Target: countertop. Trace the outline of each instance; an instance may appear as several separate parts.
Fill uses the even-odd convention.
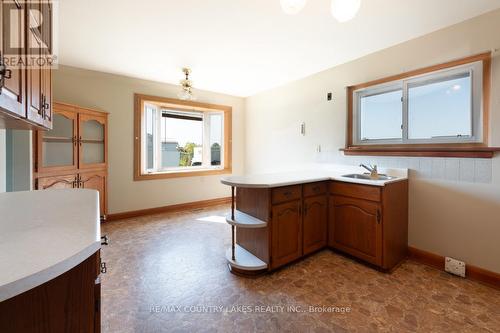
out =
[[[99,193],[93,190],[71,190],[53,190],[0,193],[0,302],[20,294],[46,282],[77,266],[100,248]]]
[[[379,173],[395,177],[395,179],[385,180],[374,180],[354,179],[342,176],[347,174],[364,173],[367,171],[360,167],[340,165],[324,167],[320,166],[315,168],[295,171],[279,172],[264,174],[236,176],[222,177],[221,182],[226,185],[238,187],[257,188],[270,188],[321,181],[331,180],[376,186],[384,186],[389,183],[396,182],[408,179],[408,169],[379,169]]]

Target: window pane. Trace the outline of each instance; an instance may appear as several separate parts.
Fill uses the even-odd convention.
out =
[[[211,114],[210,117],[210,156],[211,165],[216,166],[221,165],[221,150],[223,137],[222,126],[223,118],[221,114]]]
[[[200,113],[194,113],[170,111],[163,110],[161,121],[161,168],[200,166],[201,166],[203,161],[203,115]]]
[[[156,120],[155,109],[149,106],[146,106],[145,115],[146,127],[145,125],[146,131],[146,169],[154,169],[154,140],[156,124]]]
[[[472,136],[471,105],[471,77],[469,73],[465,73],[442,79],[423,82],[413,84],[409,84],[408,97],[408,105],[409,139],[428,139],[436,137],[456,136]]]
[[[360,136],[361,140],[392,139],[402,139],[402,90],[401,90],[390,91],[372,95],[362,96],[360,102]]]

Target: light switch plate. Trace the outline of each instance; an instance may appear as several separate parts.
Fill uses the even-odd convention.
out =
[[[466,266],[465,262],[452,258],[446,256],[445,261],[445,271],[452,274],[462,277],[465,277]]]

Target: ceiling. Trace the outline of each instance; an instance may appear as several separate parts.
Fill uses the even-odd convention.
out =
[[[59,58],[61,64],[145,79],[176,84],[182,77],[181,67],[189,66],[193,69],[192,78],[195,88],[241,96],[247,96],[295,80],[456,23],[500,7],[500,0],[364,0],[356,18],[346,23],[338,23],[330,14],[330,0],[309,0],[307,5],[298,15],[290,16],[283,13],[278,0],[104,0],[60,0],[59,5]]]

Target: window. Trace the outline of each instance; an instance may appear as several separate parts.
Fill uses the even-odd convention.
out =
[[[341,150],[347,155],[456,157],[491,158],[499,148],[488,146],[489,116],[491,80],[491,53],[487,52],[466,58],[353,86],[347,87],[348,101],[347,134],[346,147]]]
[[[224,173],[231,173],[230,153],[231,149],[231,107],[191,102],[141,95],[136,95],[136,108],[135,112],[136,122],[135,180],[166,178]]]
[[[355,128],[354,133],[354,143],[360,145],[401,144],[472,143],[481,143],[483,138],[482,127],[482,102],[483,64],[480,60],[472,63],[422,74],[359,89],[353,91]]]

